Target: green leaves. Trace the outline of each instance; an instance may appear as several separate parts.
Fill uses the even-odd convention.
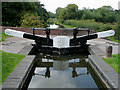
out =
[[[41,28],[46,27],[46,25],[44,21],[45,20],[40,20],[40,16],[37,16],[31,15],[28,13],[22,17],[21,22],[21,27],[30,27],[28,28],[36,27]]]
[[[95,10],[96,15],[96,19],[98,22],[109,23],[107,22],[113,23],[111,22],[116,22],[117,18],[117,13],[116,15],[115,10],[114,12],[111,6],[104,6]]]
[[[70,4],[68,5],[64,8],[57,8],[56,11],[56,16],[60,21],[61,22],[63,23],[65,19],[66,20],[71,19],[75,19],[75,15],[78,9],[78,6],[75,4]]]
[[[117,17],[118,11],[116,10],[112,10],[114,9],[110,6],[104,6],[97,9],[87,9],[85,8],[81,10],[78,10],[78,6],[74,4],[70,4],[68,5],[64,8],[57,8],[56,11],[56,18],[57,18],[62,22],[64,22],[64,20],[68,20],[72,19],[79,20],[87,20],[91,19],[92,20],[93,18],[96,22],[109,23],[113,23],[117,21]]]
[[[40,19],[46,22],[47,22],[47,20],[49,16],[45,8],[44,10],[44,7],[41,7],[45,5],[41,4],[39,3],[41,2],[3,2],[2,5],[2,26],[10,26],[14,27],[19,26],[21,25],[21,21],[20,23],[21,17],[22,17],[28,13],[35,16],[40,16],[38,20]],[[26,22],[25,20],[24,23]]]

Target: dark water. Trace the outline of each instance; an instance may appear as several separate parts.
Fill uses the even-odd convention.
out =
[[[88,54],[81,55],[83,54],[77,55],[69,55],[65,56],[45,55],[41,55],[39,54],[36,59],[36,67],[33,75],[29,85],[28,88],[98,88],[100,84],[99,82],[97,83],[95,82],[96,78],[93,74],[88,66],[87,59]]]

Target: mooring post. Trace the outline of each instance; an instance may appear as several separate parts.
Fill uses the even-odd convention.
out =
[[[106,56],[108,57],[112,57],[112,44],[111,46],[109,42],[108,45],[106,47]]]

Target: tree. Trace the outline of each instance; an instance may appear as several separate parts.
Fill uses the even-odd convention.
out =
[[[120,40],[120,10],[119,10],[117,15],[118,17],[117,25],[117,29],[114,31],[116,32],[115,35],[115,39]]]
[[[44,7],[44,4],[40,4],[40,2],[35,2],[35,3],[37,7],[37,12],[39,17],[40,15],[40,20],[44,20],[46,23],[49,17],[49,14],[48,13]]]
[[[60,12],[58,17],[59,21],[63,23],[64,21],[65,19],[66,21],[66,9],[62,8],[61,7]]]
[[[63,8],[58,7],[56,10],[56,12],[55,17],[58,18],[61,10]]]
[[[3,2],[2,5],[2,25],[7,26],[13,26],[20,25],[19,22],[21,15],[23,15],[23,11],[25,11],[25,10],[24,6],[22,2],[16,3],[18,2]]]
[[[49,17],[48,13],[44,7],[43,6],[45,5],[41,4],[39,3],[41,2],[3,2],[2,5],[2,25],[5,26],[20,26],[21,24],[20,20],[22,16],[23,16],[27,13],[28,13],[35,16],[40,16],[40,19],[45,21],[46,23]]]
[[[64,8],[60,8],[60,7],[56,9],[56,18],[58,18],[61,22],[65,22],[63,21],[73,19],[79,20],[82,19],[84,20],[93,19],[97,22],[110,23],[116,22],[117,20],[117,16],[118,10],[115,10],[115,12],[111,6],[104,6],[97,9],[89,9],[85,8],[82,10],[78,10],[78,6],[75,4],[70,4],[68,5]]]
[[[66,9],[72,11],[73,11],[73,12],[78,10],[78,6],[75,4],[70,4],[66,6]]]
[[[67,19],[75,19],[76,13],[78,9],[78,6],[75,4],[71,4],[67,5],[68,6],[64,9],[66,9],[66,16],[65,14],[66,18]]]
[[[40,20],[40,16],[35,16],[28,13],[24,15],[21,20],[21,27],[31,27],[29,28],[36,27],[41,28],[46,27],[46,22],[45,24],[44,20]]]
[[[78,10],[76,13],[75,19],[78,20],[80,20],[82,17],[84,13],[84,11],[82,10]]]
[[[93,10],[88,9],[84,9],[83,12],[83,14],[82,19],[86,19],[84,20],[90,19],[94,19],[95,18],[95,14],[94,14]]]
[[[49,18],[55,18],[55,14],[51,12],[48,12],[49,16]]]
[[[103,7],[96,9],[95,12],[96,15],[95,20],[98,22],[102,22],[104,23],[111,22],[109,23],[116,22],[116,17],[117,17],[111,6],[103,6]]]
[[[70,4],[68,5],[64,8],[60,8],[60,7],[56,9],[56,17],[62,22],[64,22],[64,20],[73,19],[75,19],[77,10],[78,10],[78,6],[75,4]]]

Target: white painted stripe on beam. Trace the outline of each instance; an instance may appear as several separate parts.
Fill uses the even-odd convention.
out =
[[[23,38],[23,36],[25,32],[18,31],[10,29],[5,29],[5,34],[12,36]]]
[[[98,38],[109,37],[107,36],[112,36],[116,33],[115,32],[114,30],[107,30],[109,31],[98,32],[98,34],[97,32]]]

